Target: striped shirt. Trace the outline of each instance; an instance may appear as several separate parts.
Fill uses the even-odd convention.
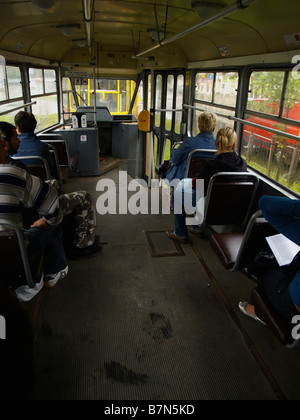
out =
[[[22,228],[23,227],[22,218],[22,207],[31,208],[39,213],[40,217],[43,217],[47,224],[52,225],[56,225],[60,223],[62,219],[62,215],[56,190],[49,185],[38,178],[30,175],[22,169],[15,166],[0,164],[0,219],[5,220]]]

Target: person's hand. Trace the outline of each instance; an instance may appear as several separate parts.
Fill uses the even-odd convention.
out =
[[[50,229],[51,226],[47,224],[43,218],[40,218],[40,219],[34,222],[31,226],[31,228],[37,228],[46,230]]]

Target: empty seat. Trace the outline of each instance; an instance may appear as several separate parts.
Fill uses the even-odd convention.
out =
[[[226,269],[232,271],[243,268],[247,268],[253,260],[256,254],[261,251],[269,250],[269,247],[265,238],[278,233],[264,218],[261,211],[259,210],[251,217],[245,231],[225,233],[214,233],[211,237],[210,242],[213,249]]]
[[[0,246],[1,250],[0,257],[0,264],[1,276],[8,287],[16,288],[21,285],[28,284],[29,287],[34,288],[36,284],[40,282],[43,274],[43,269],[44,253],[41,253],[40,257],[35,260],[33,264],[30,265],[26,249],[25,240],[23,233],[20,229],[12,224],[7,222],[4,220],[0,220],[0,225],[10,230],[6,230],[0,231]]]

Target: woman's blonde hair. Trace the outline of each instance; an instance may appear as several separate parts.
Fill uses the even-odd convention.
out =
[[[224,127],[218,131],[216,138],[216,146],[219,151],[230,151],[236,143],[237,141],[237,135],[235,131],[230,127]]]
[[[200,132],[212,132],[215,130],[217,122],[217,118],[215,114],[211,112],[205,111],[199,116],[198,121],[198,125]]]

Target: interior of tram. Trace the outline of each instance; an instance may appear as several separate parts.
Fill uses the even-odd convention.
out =
[[[286,327],[261,297],[253,294],[256,284],[245,271],[244,260],[238,265],[225,266],[212,244],[212,236],[217,233],[240,233],[247,238],[244,255],[251,259],[261,250],[258,231],[250,241],[247,228],[258,210],[258,199],[264,195],[281,196],[299,200],[299,137],[300,129],[298,65],[300,60],[299,3],[293,0],[225,0],[219,1],[153,0],[0,0],[0,70],[1,74],[0,119],[13,124],[16,111],[23,109],[37,116],[37,138],[50,144],[66,143],[66,163],[59,162],[58,181],[63,193],[85,190],[92,196],[95,209],[95,231],[100,237],[102,252],[94,257],[68,261],[69,274],[52,289],[43,289],[28,302],[18,302],[1,287],[0,320],[6,320],[7,339],[0,340],[1,349],[7,360],[1,382],[1,394],[8,400],[76,400],[182,402],[206,400],[298,400],[300,393],[299,347],[287,334]],[[247,160],[249,172],[259,179],[253,198],[249,203],[246,224],[206,223],[204,239],[190,234],[188,244],[175,243],[165,233],[175,228],[172,210],[163,211],[164,185],[156,170],[187,137],[197,135],[197,117],[206,109],[218,115],[217,131],[226,125],[234,128],[238,136],[236,152]],[[242,314],[237,304],[254,298],[268,314],[268,327],[263,326]],[[117,204],[111,211],[100,213],[104,203]],[[140,206],[141,212],[130,212],[130,202]],[[146,111],[149,125],[145,128],[141,116]],[[128,205],[125,211],[120,197],[125,197]]]

